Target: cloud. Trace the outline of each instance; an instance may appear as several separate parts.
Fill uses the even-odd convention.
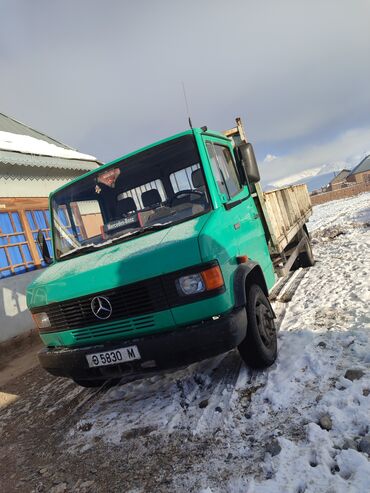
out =
[[[269,163],[275,160],[276,159],[278,159],[278,156],[271,154],[267,154],[263,161],[265,163]]]
[[[365,155],[370,154],[370,126],[349,130],[344,132],[327,142],[320,144],[310,145],[303,148],[296,152],[282,156],[272,158],[269,153],[260,165],[262,178],[264,182],[270,183],[279,186],[297,181],[305,177],[312,176],[320,172],[336,170],[347,167],[351,168],[359,162]]]
[[[324,144],[336,134],[347,129],[370,125],[370,62],[368,51],[370,44],[370,2],[363,0],[352,2],[341,0],[289,0],[258,2],[250,0],[234,0],[226,4],[220,0],[206,0],[202,2],[144,1],[133,2],[88,0],[34,3],[27,0],[4,0],[2,4],[3,25],[0,34],[0,60],[2,71],[0,90],[0,110],[104,161],[185,129],[188,124],[180,81],[185,82],[193,124],[219,130],[232,127],[236,115],[245,120],[248,135],[260,155],[283,155],[289,150]],[[295,171],[293,162],[286,167],[289,173]]]

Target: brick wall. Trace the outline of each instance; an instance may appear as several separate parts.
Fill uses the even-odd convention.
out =
[[[312,205],[316,205],[321,204],[326,202],[340,199],[353,196],[365,192],[370,192],[370,183],[360,183],[362,184],[355,185],[345,188],[337,190],[315,195],[311,195],[311,199]]]
[[[370,171],[368,170],[369,171],[360,172],[353,175],[350,175],[347,179],[348,182],[357,183],[369,182],[370,180]]]

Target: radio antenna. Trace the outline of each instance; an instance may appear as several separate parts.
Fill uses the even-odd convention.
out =
[[[192,123],[190,115],[189,107],[186,92],[185,85],[183,81],[182,82],[182,86],[185,103],[187,115],[188,117],[188,122],[191,129],[193,129]]]

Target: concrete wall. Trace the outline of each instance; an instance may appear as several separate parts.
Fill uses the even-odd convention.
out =
[[[33,320],[27,308],[25,295],[27,286],[39,275],[41,271],[37,270],[2,279],[0,279],[0,343],[7,341],[13,338],[27,333],[35,327]]]
[[[366,184],[360,184],[333,191],[315,195],[311,195],[311,199],[312,205],[316,205],[321,204],[326,202],[340,199],[352,196],[357,195],[364,192],[370,192],[370,183]]]

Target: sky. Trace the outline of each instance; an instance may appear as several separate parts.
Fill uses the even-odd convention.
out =
[[[241,116],[259,161],[263,180],[267,183],[282,183],[305,172],[328,167],[354,166],[370,147],[370,0],[254,0],[236,1],[203,0],[171,1],[65,0],[61,2],[46,0],[0,0],[2,24],[0,32],[0,112],[7,114],[85,153],[92,154],[104,162],[188,128],[182,82],[185,86],[193,125],[219,130],[233,127],[235,116]]]

